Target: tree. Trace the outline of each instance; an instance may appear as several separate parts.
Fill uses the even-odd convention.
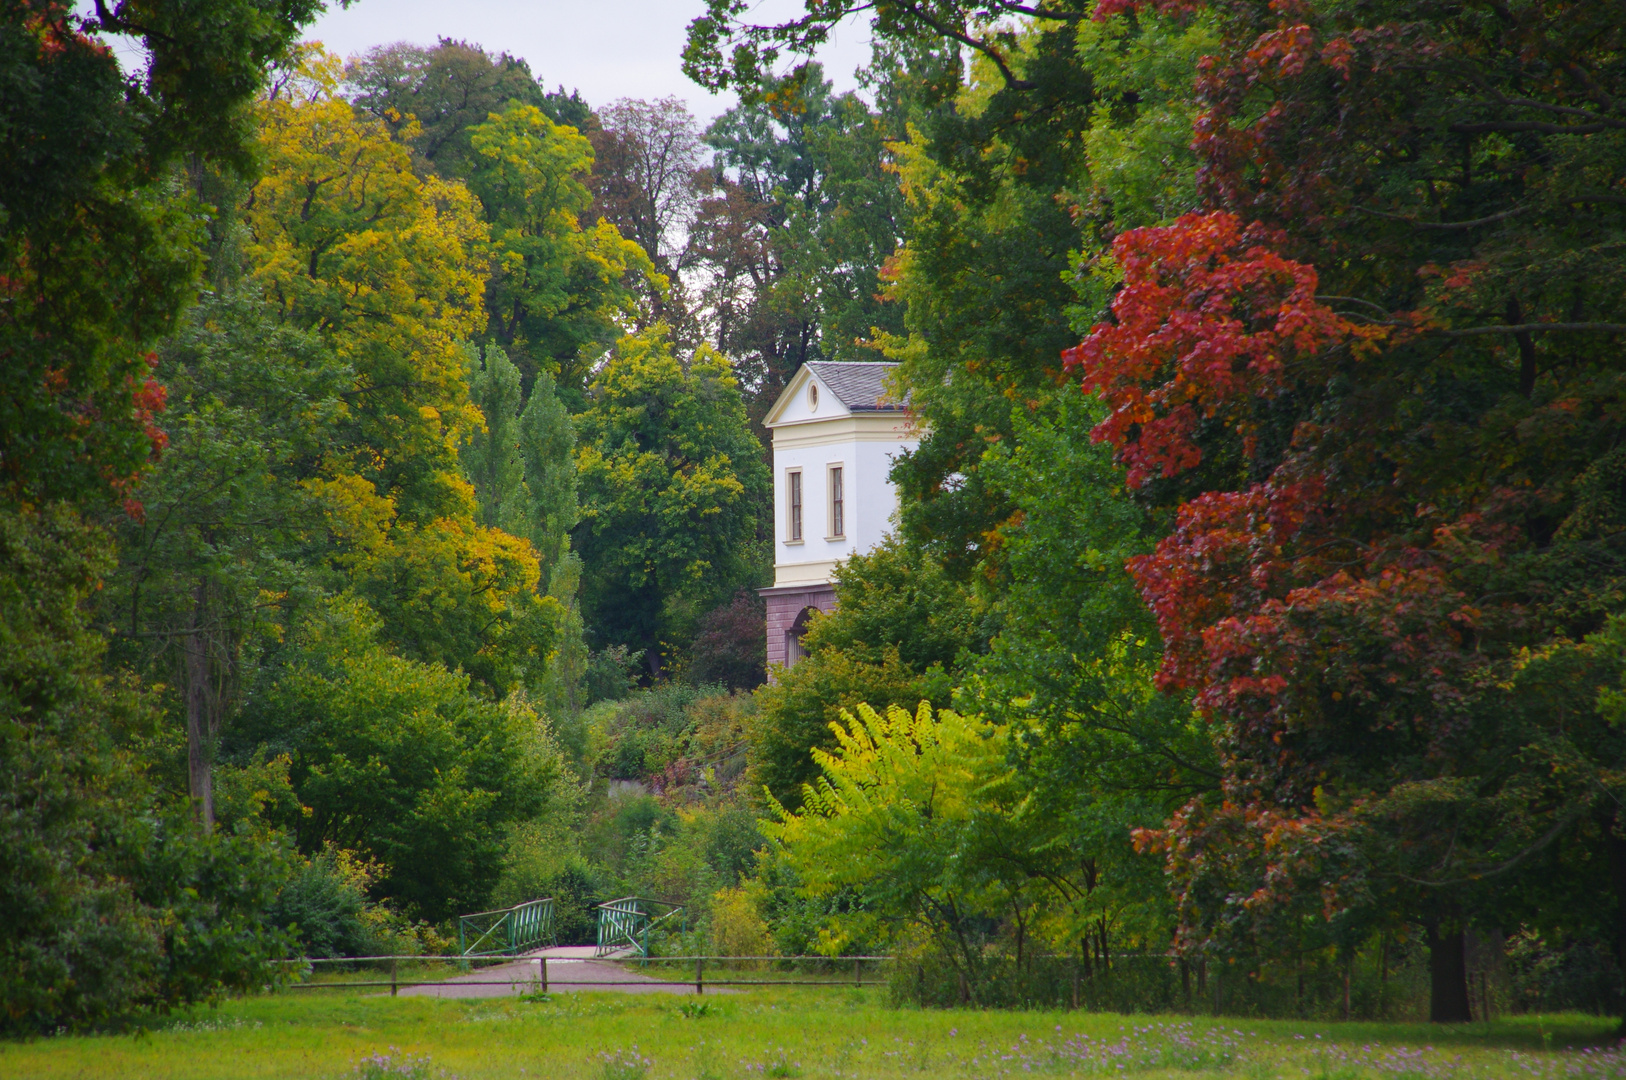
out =
[[[524,60],[504,53],[492,55],[479,46],[443,37],[431,48],[402,43],[376,47],[345,69],[345,86],[357,107],[389,126],[394,135],[406,135],[423,166],[443,177],[467,179],[474,164],[471,130],[514,102],[542,109],[554,122],[584,130],[590,118],[590,109],[577,93],[544,92]]]
[[[732,599],[703,616],[699,621],[694,639],[682,661],[683,678],[697,685],[712,683],[738,690],[753,690],[764,683],[766,670],[765,605],[761,597],[749,590],[740,590]]]
[[[470,509],[456,464],[456,449],[479,419],[468,399],[461,342],[476,336],[485,324],[481,264],[489,237],[475,200],[461,184],[415,176],[407,149],[391,138],[383,124],[362,117],[337,95],[338,63],[333,57],[318,55],[306,60],[300,77],[260,104],[265,173],[248,193],[243,218],[250,234],[244,252],[254,267],[253,279],[291,324],[319,332],[339,358],[354,370],[358,387],[342,451],[331,454],[331,469],[365,478],[409,520],[422,521]]]
[[[818,775],[812,751],[832,749],[831,725],[862,701],[876,708],[913,708],[925,700],[942,709],[951,702],[957,664],[985,649],[994,627],[985,602],[917,549],[895,539],[870,552],[854,555],[836,567],[836,611],[815,618],[802,639],[803,659],[792,668],[776,672],[776,682],[758,692],[760,713],[752,735],[751,779],[785,806],[798,806],[802,787]]]
[[[169,389],[168,449],[139,490],[150,513],[116,522],[120,564],[99,599],[101,621],[113,634],[113,658],[179,690],[178,709],[185,717],[189,789],[206,832],[214,825],[213,770],[215,745],[243,680],[244,654],[265,624],[277,622],[279,611],[322,587],[304,558],[308,531],[321,525],[321,508],[304,482],[313,476],[344,411],[342,395],[354,385],[349,371],[334,362],[314,336],[281,324],[251,288],[211,297],[191,312],[182,330],[162,344],[155,372]]]
[[[591,143],[574,129],[556,124],[538,108],[513,102],[469,132],[473,151],[468,182],[481,201],[493,241],[493,272],[485,292],[491,334],[527,376],[545,369],[573,398],[586,380],[590,365],[620,334],[620,321],[634,311],[634,283],[642,279],[658,290],[666,288],[646,254],[603,219],[585,227],[580,219],[592,204],[592,195],[582,180],[594,164]]]
[[[1164,836],[1192,941],[1271,932],[1317,885],[1326,907],[1355,934],[1386,918],[1423,922],[1435,955],[1435,1019],[1465,1019],[1462,927],[1540,906],[1541,883],[1523,873],[1555,843],[1599,843],[1597,802],[1613,783],[1612,763],[1591,758],[1583,787],[1556,780],[1554,723],[1524,709],[1526,660],[1598,631],[1618,603],[1619,556],[1596,485],[1613,470],[1614,425],[1599,408],[1619,386],[1600,350],[1621,327],[1616,299],[1589,286],[1616,273],[1604,249],[1622,221],[1596,184],[1616,166],[1611,122],[1594,116],[1595,95],[1615,92],[1614,25],[1602,5],[1578,5],[1558,24],[1534,4],[1454,9],[1308,7],[1284,21],[1258,4],[1217,5],[1223,47],[1200,81],[1197,149],[1208,212],[1118,237],[1113,254],[1125,277],[1112,314],[1072,356],[1113,410],[1097,433],[1115,446],[1147,502],[1178,507],[1169,537],[1130,565],[1164,632],[1163,686],[1191,689],[1226,751],[1225,807],[1194,800]],[[1222,927],[1205,916],[1218,896],[1256,894],[1252,920]],[[1535,89],[1534,70],[1566,72]]]
[[[817,64],[810,64],[785,79],[772,81],[712,123],[704,138],[716,152],[709,190],[691,227],[688,260],[702,274],[701,302],[713,341],[736,362],[754,422],[762,418],[801,363],[822,358],[876,359],[876,352],[864,345],[878,330],[900,330],[901,311],[880,298],[882,268],[895,252],[903,227],[903,206],[894,179],[888,175],[888,140],[903,134],[898,112],[876,114],[856,94],[836,95]]]
[[[694,119],[680,99],[670,97],[651,101],[620,99],[598,113],[598,124],[588,132],[596,157],[589,182],[594,192],[593,214],[611,223],[642,247],[667,285],[647,289],[647,301],[652,319],[668,322],[679,340],[688,343],[691,313],[682,308],[682,299],[674,294],[683,286],[680,275],[690,264],[688,232],[700,199],[699,176],[704,146]]]
[[[573,545],[584,561],[583,601],[587,622],[609,642],[645,650],[652,673],[659,671],[663,650],[682,645],[692,620],[740,587],[759,581],[765,558],[757,539],[757,521],[766,510],[770,481],[755,438],[748,429],[737,385],[724,358],[704,345],[685,363],[674,356],[662,326],[624,339],[593,380],[587,409],[577,417],[577,459],[582,505]]]
[[[1030,89],[1034,83],[1012,54],[1019,51],[1019,32],[1012,27],[1031,21],[1044,27],[1070,29],[1083,19],[1091,6],[1065,0],[1031,3],[1020,0],[929,0],[923,3],[912,0],[840,0],[836,3],[807,2],[803,15],[774,24],[751,23],[740,18],[747,9],[735,0],[707,0],[707,13],[690,22],[683,69],[694,81],[714,90],[733,88],[749,90],[763,83],[781,54],[811,55],[838,24],[861,12],[870,12],[877,36],[899,40],[944,40],[973,51],[997,69],[1005,84],[1017,89]]]
[[[1072,385],[1012,408],[1011,437],[988,446],[977,466],[984,479],[1016,507],[991,542],[1007,582],[989,605],[998,630],[984,654],[958,673],[957,704],[1009,729],[1015,765],[1065,859],[1053,865],[1045,852],[1012,852],[1025,872],[1045,874],[1055,890],[1048,915],[1034,929],[1058,945],[1082,950],[1084,964],[1110,961],[1110,940],[1161,949],[1173,938],[1174,912],[1158,858],[1135,851],[1135,830],[1157,827],[1191,798],[1214,791],[1221,769],[1210,735],[1183,695],[1160,695],[1154,685],[1163,643],[1124,563],[1151,545],[1154,524],[1144,508],[1124,496],[1124,475],[1107,448],[1092,442],[1088,431],[1105,410]]]
[[[549,581],[568,553],[570,534],[579,521],[578,486],[575,458],[575,434],[571,419],[559,397],[553,379],[544,372],[538,374],[520,418],[519,448],[524,464],[526,490],[530,500],[529,535]]]
[[[468,480],[474,488],[478,508],[476,517],[480,524],[501,529],[513,535],[527,536],[531,530],[529,495],[525,482],[525,463],[521,448],[520,413],[523,402],[520,373],[499,346],[491,345],[482,349],[468,348],[468,378],[471,402],[480,410],[484,430],[476,429],[459,457]]]
[[[288,324],[314,331],[355,373],[344,421],[305,487],[321,504],[325,526],[317,535],[320,557],[347,576],[384,620],[383,635],[407,657],[464,668],[499,696],[542,668],[550,644],[558,607],[539,594],[540,566],[528,540],[477,521],[477,493],[464,478],[459,453],[483,420],[469,396],[466,343],[485,323],[481,261],[487,253],[488,230],[478,215],[478,201],[460,183],[415,175],[406,148],[335,95],[337,62],[315,55],[295,78],[262,104],[267,172],[248,194],[244,214],[254,281]]]
[[[913,714],[895,705],[882,714],[864,704],[833,727],[837,750],[812,752],[821,775],[804,789],[801,811],[793,813],[775,806],[777,820],[762,821],[762,830],[800,880],[800,891],[815,898],[848,888],[861,897],[853,912],[829,920],[821,930],[820,949],[838,954],[848,941],[905,937],[911,928],[927,935],[963,976],[971,1002],[979,1003],[981,978],[986,965],[985,928],[989,915],[1005,906],[1017,878],[1000,866],[999,852],[1033,849],[1036,822],[1007,762],[1005,730],[945,709],[936,714],[923,702]]]
[[[317,0],[264,4],[242,0],[211,0],[206,5],[119,2],[90,20],[57,3],[28,0],[10,6],[0,22],[0,80],[6,87],[0,122],[5,148],[0,167],[0,296],[0,359],[9,375],[0,389],[0,477],[10,500],[126,498],[141,470],[164,446],[154,419],[163,406],[163,389],[151,376],[151,349],[188,302],[199,264],[197,217],[167,191],[167,180],[182,154],[242,167],[248,156],[245,105],[262,83],[265,66],[286,56],[300,26],[322,9]],[[150,58],[143,79],[126,81],[101,33],[132,34]]]
[[[0,929],[0,1030],[20,1035],[105,1023],[141,1010],[164,1008],[263,985],[274,976],[269,960],[285,943],[258,920],[285,870],[281,846],[246,826],[207,838],[189,825],[184,807],[170,804],[155,785],[143,750],[158,734],[161,715],[155,693],[125,674],[102,674],[103,638],[88,626],[87,604],[112,563],[107,536],[62,505],[42,510],[7,509],[0,517],[0,766],[0,899],[8,915]]]

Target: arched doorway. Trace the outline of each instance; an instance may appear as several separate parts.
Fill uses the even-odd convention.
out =
[[[806,631],[813,615],[819,608],[808,606],[802,608],[786,633],[785,652],[786,658],[785,667],[792,667],[807,654],[802,646],[802,638]]]
[[[832,612],[837,606],[833,587],[826,583],[814,583],[809,585],[785,586],[759,590],[766,602],[766,657],[770,682],[777,667],[789,668],[806,655],[802,640],[815,611]]]

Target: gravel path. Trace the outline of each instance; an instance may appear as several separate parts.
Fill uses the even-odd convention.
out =
[[[533,993],[540,990],[541,959],[546,958],[549,992],[603,991],[626,993],[658,993],[692,995],[696,992],[693,983],[677,983],[651,978],[614,959],[593,959],[593,947],[555,947],[536,951],[507,962],[433,984],[401,989],[400,995],[464,998],[496,997],[519,993]],[[719,987],[707,993],[727,993],[733,991]]]

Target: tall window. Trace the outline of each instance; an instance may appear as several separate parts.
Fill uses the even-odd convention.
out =
[[[830,514],[830,537],[835,538],[844,537],[844,485],[843,481],[844,471],[842,466],[832,466],[829,470]]]
[[[788,540],[795,542],[803,540],[803,499],[802,474],[800,470],[792,470],[787,475],[788,501]]]

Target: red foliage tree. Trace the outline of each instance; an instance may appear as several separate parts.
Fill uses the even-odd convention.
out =
[[[1624,31],[1602,3],[1341,6],[1314,3],[1214,0],[1226,44],[1202,66],[1195,143],[1209,212],[1121,235],[1112,250],[1124,280],[1111,313],[1066,359],[1111,410],[1094,434],[1113,445],[1139,498],[1171,506],[1172,529],[1154,551],[1128,567],[1164,633],[1163,689],[1191,693],[1225,753],[1223,798],[1195,801],[1144,843],[1164,851],[1181,894],[1186,944],[1292,942],[1279,917],[1315,917],[1346,928],[1421,919],[1444,947],[1460,949],[1462,919],[1509,902],[1511,874],[1583,838],[1596,811],[1606,845],[1621,843],[1607,805],[1609,739],[1586,690],[1543,717],[1529,702],[1564,696],[1555,683],[1521,696],[1531,657],[1565,650],[1619,609],[1626,558],[1618,420],[1626,391],[1603,342],[1622,331],[1620,294],[1593,284],[1626,272],[1607,246],[1626,234],[1625,197],[1596,188],[1602,176],[1626,176],[1626,144],[1573,141],[1626,128],[1608,106],[1626,86],[1616,53]],[[1467,999],[1454,992],[1436,1013],[1460,1018]],[[1597,736],[1583,752],[1574,733],[1586,725]],[[1136,6],[1108,0],[1098,17]]]

